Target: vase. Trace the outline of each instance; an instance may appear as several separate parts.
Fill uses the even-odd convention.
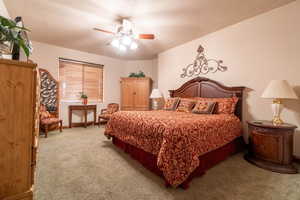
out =
[[[86,105],[87,105],[88,101],[88,99],[87,98],[83,98],[83,104]]]

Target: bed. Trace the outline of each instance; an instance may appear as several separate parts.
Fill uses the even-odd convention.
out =
[[[107,137],[112,138],[113,144],[127,152],[151,171],[164,178],[167,186],[187,188],[192,178],[203,175],[207,170],[231,155],[243,149],[242,128],[241,124],[242,118],[242,109],[243,93],[244,87],[227,87],[213,80],[201,77],[197,77],[185,83],[179,88],[175,90],[170,90],[170,97],[176,97],[193,99],[194,98],[222,98],[237,97],[237,103],[233,114],[218,114],[202,115],[182,112],[161,110],[159,111],[121,111],[114,114],[106,126],[105,133]]]

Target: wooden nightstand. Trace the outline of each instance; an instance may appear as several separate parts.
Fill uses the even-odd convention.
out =
[[[285,123],[279,126],[273,126],[272,122],[266,121],[252,121],[248,122],[249,136],[249,152],[245,155],[245,159],[251,163],[256,165],[259,167],[270,170],[275,172],[293,174],[299,171],[292,165],[293,157],[293,137],[294,131],[297,127],[291,124],[287,124]]]

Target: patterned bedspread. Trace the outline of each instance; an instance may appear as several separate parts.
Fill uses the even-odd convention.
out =
[[[180,184],[198,167],[199,163],[198,157],[206,153],[214,150],[230,142],[241,135],[241,121],[234,115],[224,114],[204,115],[180,112],[172,111],[120,111],[113,114],[106,127],[105,135],[113,136],[127,143],[135,146],[158,157],[157,164],[162,171],[166,179],[171,185],[176,186]]]

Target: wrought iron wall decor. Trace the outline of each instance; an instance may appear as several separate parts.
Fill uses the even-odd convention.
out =
[[[40,103],[46,106],[48,111],[54,112],[58,112],[58,83],[47,70],[43,69],[39,69],[40,77]]]
[[[204,52],[204,48],[200,45],[197,50],[198,54],[197,54],[196,58],[193,63],[188,65],[184,68],[183,69],[183,73],[181,74],[181,78],[196,76],[205,74],[210,73],[208,72],[214,73],[218,71],[225,72],[229,68],[221,64],[224,62],[222,60],[208,59],[205,56]]]

